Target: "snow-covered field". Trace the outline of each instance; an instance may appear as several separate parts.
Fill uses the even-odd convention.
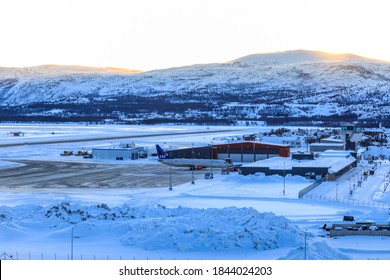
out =
[[[323,183],[302,199],[298,199],[298,192],[314,182],[298,176],[287,176],[284,184],[282,177],[257,175],[243,176],[233,173],[222,175],[216,172],[214,179],[198,179],[194,184],[188,183],[176,186],[171,191],[167,188],[122,189],[82,189],[24,192],[0,189],[0,253],[5,257],[21,259],[165,259],[305,259],[390,259],[390,237],[368,237],[356,236],[329,238],[321,225],[341,222],[344,215],[352,215],[357,220],[374,220],[378,223],[388,223],[390,198],[389,191],[384,192],[384,179],[390,168],[389,161],[382,161],[375,174],[371,176],[350,194],[350,187],[354,173],[347,174],[336,181]],[[157,143],[173,146],[210,143],[214,138],[255,132],[266,128],[236,127],[213,127],[141,126],[137,127],[119,126],[53,125],[11,125],[0,125],[0,144],[31,142],[52,139],[77,139],[117,135],[135,135],[184,131],[200,131],[197,135],[158,136],[145,138],[128,138],[139,146],[152,147]],[[0,168],[12,168],[16,165],[9,159],[73,160],[85,160],[59,156],[60,151],[72,149],[88,149],[113,143],[118,143],[123,140],[104,140],[58,144],[42,144],[0,148]],[[119,164],[157,163],[148,159],[123,162]],[[23,131],[25,136],[19,137],[9,136],[9,131]],[[227,129],[231,131],[209,134],[204,131]]]

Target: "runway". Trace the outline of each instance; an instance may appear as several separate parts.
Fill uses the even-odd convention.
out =
[[[169,187],[171,181],[173,186],[192,181],[192,173],[189,169],[172,167],[162,164],[125,164],[105,163],[87,162],[83,163],[79,162],[73,162],[26,160],[10,160],[24,165],[22,166],[0,170],[0,191],[30,192],[35,191],[57,192],[71,188],[86,189],[145,188]],[[194,173],[195,179],[204,177],[205,170],[196,170]]]
[[[150,134],[128,135],[115,136],[101,137],[86,138],[68,139],[49,140],[43,141],[29,141],[14,143],[0,144],[0,148],[13,147],[31,145],[53,144],[70,143],[84,142],[97,141],[111,140],[122,139],[147,138],[151,137],[168,136],[186,135],[203,134],[208,134],[226,132],[231,132],[235,130],[209,130],[207,131],[201,131],[179,132],[160,133]]]

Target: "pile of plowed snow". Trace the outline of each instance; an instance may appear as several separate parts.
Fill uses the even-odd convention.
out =
[[[104,233],[105,239],[111,235],[115,239],[119,238],[122,245],[142,248],[146,250],[167,249],[174,249],[180,251],[188,251],[207,250],[218,251],[237,248],[246,249],[265,250],[286,247],[302,246],[304,239],[304,232],[294,225],[286,218],[270,213],[261,213],[251,208],[242,208],[230,207],[219,209],[214,208],[198,209],[181,207],[175,208],[169,208],[159,205],[155,207],[134,207],[127,205],[111,208],[104,204],[92,206],[70,205],[68,202],[44,207],[40,206],[24,205],[12,207],[0,207],[1,216],[0,221],[1,233],[17,231],[21,234],[27,236],[30,230],[39,228],[47,236],[62,238],[59,233],[64,232],[63,239],[69,239],[69,228],[78,223],[77,232],[79,236],[97,236]]]

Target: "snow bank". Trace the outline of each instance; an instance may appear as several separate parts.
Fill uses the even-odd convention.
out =
[[[133,246],[148,250],[172,249],[179,251],[218,251],[236,249],[266,250],[286,247],[290,248],[303,245],[304,232],[285,218],[271,213],[261,213],[252,208],[242,208],[230,207],[219,209],[212,208],[204,209],[184,208],[186,207],[170,208],[159,205],[155,207],[146,206],[142,207],[133,207],[129,205],[124,205],[110,209],[107,205],[103,204],[92,206],[70,205],[68,202],[45,207],[26,205],[11,207],[4,206],[0,208],[0,224],[1,232],[6,233],[1,238],[8,236],[11,231],[21,235],[28,234],[32,227],[41,229],[48,236],[54,237],[64,231],[69,232],[69,227],[77,224],[79,234],[86,236],[98,235],[103,227],[109,231],[108,238],[119,238],[123,246]]]
[[[331,247],[327,245],[326,241],[319,242],[315,242],[311,244],[307,244],[306,248],[303,246],[293,250],[286,256],[279,259],[290,260],[297,260],[301,259],[314,260],[347,260],[351,258],[342,253],[338,250]]]
[[[180,208],[176,209],[160,209],[154,213],[147,219],[137,220],[132,223],[129,231],[125,236],[123,240],[124,244],[132,246],[139,246],[148,250],[175,248],[180,251],[211,250],[219,250],[241,248],[252,248],[259,250],[275,249],[284,246],[294,246],[302,243],[302,231],[295,226],[291,225],[287,219],[270,213],[260,213],[251,208],[245,208],[227,207],[229,208],[217,209],[212,208],[206,209]]]

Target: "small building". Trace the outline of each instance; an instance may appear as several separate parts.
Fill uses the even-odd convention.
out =
[[[110,148],[93,148],[92,151],[92,157],[93,159],[104,160],[134,160],[139,158],[139,154],[145,150],[141,147],[137,148],[116,148],[112,147]]]
[[[310,151],[313,152],[323,152],[329,150],[340,150],[340,151],[344,150],[344,143],[327,143],[322,142],[318,143],[314,143],[310,144]]]
[[[318,153],[311,152],[307,152],[300,151],[292,153],[292,159],[295,160],[314,160],[316,156],[317,157],[318,157]]]
[[[366,128],[362,131],[363,135],[376,136],[382,136],[384,134],[385,130],[382,128]]]
[[[284,145],[288,145],[292,148],[301,148],[302,146],[303,141],[303,137],[296,135],[292,136],[261,136],[259,140],[260,142],[264,142],[271,143],[279,145],[279,144]]]
[[[320,143],[338,144],[343,144],[343,141],[341,139],[333,138],[324,138],[320,140]]]
[[[263,173],[266,175],[279,175],[284,176],[287,174],[303,176],[304,177],[318,180],[324,178],[328,180],[332,180],[343,174],[356,165],[356,159],[349,153],[336,154],[336,150],[334,153],[327,154],[316,157],[310,155],[308,159],[296,159],[296,157],[286,158],[281,157],[268,159],[255,162],[244,165],[240,168],[241,175],[249,175],[257,173]]]
[[[121,142],[119,145],[120,148],[135,148],[135,143],[133,142]]]

